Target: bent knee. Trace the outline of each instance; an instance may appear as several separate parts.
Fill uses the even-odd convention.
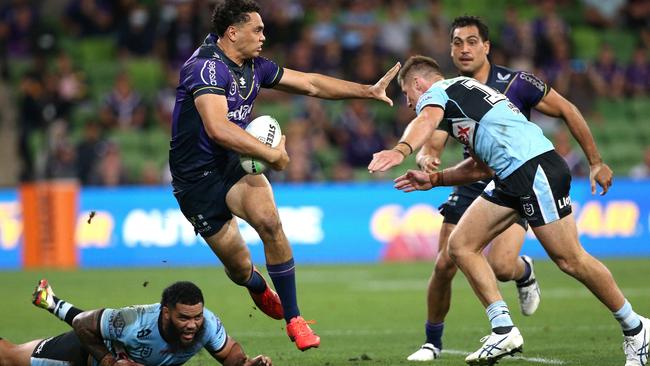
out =
[[[258,233],[262,238],[276,235],[282,231],[282,225],[279,216],[276,214],[258,218],[252,224]]]
[[[457,269],[457,267],[455,263],[447,252],[441,252],[436,261],[435,266],[435,272],[436,276],[445,277],[453,277]]]

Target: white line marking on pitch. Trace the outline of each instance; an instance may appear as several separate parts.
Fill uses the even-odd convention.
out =
[[[565,364],[565,361],[554,359],[548,359],[536,357],[529,357],[517,356],[511,357],[506,356],[506,357],[501,359],[502,361],[506,361],[510,359],[513,360],[519,360],[538,363],[554,365],[561,365]],[[466,356],[471,352],[459,350],[453,350],[445,349],[441,352],[457,355]]]

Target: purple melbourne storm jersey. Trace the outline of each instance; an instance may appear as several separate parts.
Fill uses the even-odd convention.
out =
[[[195,97],[205,94],[213,94],[222,95],[227,99],[228,109],[227,119],[244,129],[249,124],[254,102],[261,88],[273,88],[283,76],[283,69],[273,62],[263,57],[257,57],[245,61],[243,65],[239,66],[229,59],[216,44],[217,36],[210,33],[203,43],[183,65],[180,72],[180,82],[177,90],[172,122],[172,136],[170,146],[170,169],[172,174],[174,187],[196,181],[211,171],[222,168],[227,154],[232,152],[219,145],[208,136],[194,102]]]
[[[490,71],[486,85],[506,95],[510,101],[511,101],[529,121],[532,107],[533,108],[547,95],[549,88],[546,83],[534,75],[524,71],[514,71],[505,67],[497,65],[491,65]],[[454,188],[456,194],[475,198],[482,192],[490,180],[489,179]],[[465,158],[469,157],[469,152],[465,146],[463,154]]]

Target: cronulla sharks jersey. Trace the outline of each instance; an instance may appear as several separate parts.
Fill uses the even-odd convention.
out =
[[[438,106],[444,110],[444,116],[439,128],[443,129],[461,143],[465,145],[492,169],[499,178],[504,179],[529,159],[553,149],[553,145],[543,134],[540,128],[528,120],[514,104],[503,94],[471,78],[465,77],[457,77],[452,79],[437,81],[419,99],[416,108],[417,115],[427,106]]]
[[[172,122],[172,137],[170,145],[170,169],[175,183],[191,182],[201,177],[204,173],[217,167],[226,154],[226,150],[209,138],[194,103],[194,98],[207,93],[225,96],[228,106],[228,119],[242,128],[246,128],[251,119],[254,102],[261,88],[273,88],[283,76],[283,69],[273,62],[263,57],[256,57],[246,61],[240,66],[231,61],[216,44],[217,36],[210,33],[204,42],[184,64],[180,72],[180,80],[177,88],[176,99]]]
[[[104,309],[100,321],[101,333],[109,350],[116,356],[120,349],[126,352],[129,358],[146,366],[153,365],[167,366],[174,365],[180,365],[186,362],[205,347],[209,352],[218,352],[225,346],[227,339],[226,331],[219,318],[210,311],[204,308],[204,324],[203,329],[194,345],[188,348],[181,348],[168,343],[161,334],[160,325],[161,304],[131,306],[119,309]],[[95,360],[94,365],[99,365]]]
[[[531,73],[523,71],[517,71],[498,65],[490,65],[490,70],[486,85],[506,95],[511,102],[515,105],[526,118],[530,120],[531,111],[548,93],[550,88],[546,83]],[[458,187],[454,187],[454,192],[459,195],[474,198],[481,194],[490,180],[488,179]],[[463,151],[463,158],[469,157],[469,152],[467,146]]]

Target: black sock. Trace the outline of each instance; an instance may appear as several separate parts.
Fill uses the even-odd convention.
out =
[[[72,327],[72,322],[75,317],[84,310],[75,307],[71,304],[59,299],[55,297],[54,299],[56,304],[54,308],[50,311],[56,316],[60,319],[64,321]]]
[[[624,335],[627,336],[634,336],[640,333],[643,328],[643,323],[641,322],[637,327],[630,330],[624,331],[623,332]]]
[[[496,334],[502,335],[505,334],[509,333],[512,330],[513,326],[504,326],[500,327],[496,327],[491,330]]]

